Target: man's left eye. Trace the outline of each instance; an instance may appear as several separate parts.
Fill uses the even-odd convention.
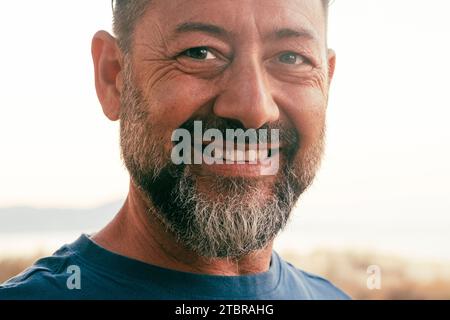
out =
[[[292,52],[288,52],[281,54],[278,58],[279,62],[286,64],[299,65],[305,63],[307,60],[302,56],[296,53]]]
[[[211,60],[216,59],[216,57],[211,51],[208,47],[194,47],[196,48],[191,48],[183,52],[182,54],[190,58],[197,60]]]

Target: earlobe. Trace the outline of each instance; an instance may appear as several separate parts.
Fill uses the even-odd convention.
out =
[[[328,49],[328,76],[329,82],[330,84],[332,80],[334,75],[336,64],[336,54],[334,50],[330,49]]]
[[[122,81],[121,70],[121,53],[116,43],[116,39],[107,32],[105,31],[99,31],[93,36],[91,51],[94,64],[96,92],[104,113],[110,120],[115,121],[119,119],[120,111],[120,90]]]

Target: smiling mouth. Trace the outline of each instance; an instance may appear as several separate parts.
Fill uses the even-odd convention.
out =
[[[202,144],[200,145],[192,144],[192,147],[195,153],[200,153],[206,159],[213,161],[219,161],[229,164],[255,164],[264,163],[278,156],[281,148],[278,146],[268,146],[267,144],[261,145],[251,145],[247,144],[243,145],[233,144],[231,149],[226,146],[222,147],[215,147],[209,148],[209,152],[205,152],[207,147],[211,144]]]

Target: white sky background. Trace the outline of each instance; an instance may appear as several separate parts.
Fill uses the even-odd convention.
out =
[[[434,235],[450,233],[450,168],[450,96],[450,43],[448,34],[450,30],[450,2],[445,0],[336,0],[330,9],[329,44],[337,51],[338,63],[329,106],[327,155],[316,183],[303,197],[290,231],[301,230],[303,223],[320,224],[322,229],[339,233],[339,226],[353,229],[355,246],[360,239],[363,245],[375,246],[383,236],[373,225],[386,225],[398,236],[384,240],[386,248],[437,250],[434,255],[450,257],[449,238],[429,238]],[[103,115],[95,93],[90,48],[91,36],[99,29],[110,30],[111,20],[110,1],[75,1],[48,0],[44,1],[8,1],[2,4],[0,12],[0,60],[2,64],[0,78],[0,207],[23,205],[42,207],[89,207],[125,197],[128,187],[128,176],[119,157],[118,123],[109,122]],[[341,233],[333,243],[348,242],[350,238]]]

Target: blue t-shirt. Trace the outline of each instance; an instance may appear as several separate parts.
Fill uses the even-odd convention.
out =
[[[145,299],[156,300],[160,299],[171,300],[255,300],[349,299],[347,295],[323,278],[301,271],[285,261],[274,251],[272,255],[270,267],[267,272],[254,275],[228,276],[202,275],[176,271],[155,266],[110,252],[96,244],[87,235],[83,235],[72,244],[63,246],[51,256],[39,260],[32,266],[20,274],[0,286],[0,300],[9,299]]]

